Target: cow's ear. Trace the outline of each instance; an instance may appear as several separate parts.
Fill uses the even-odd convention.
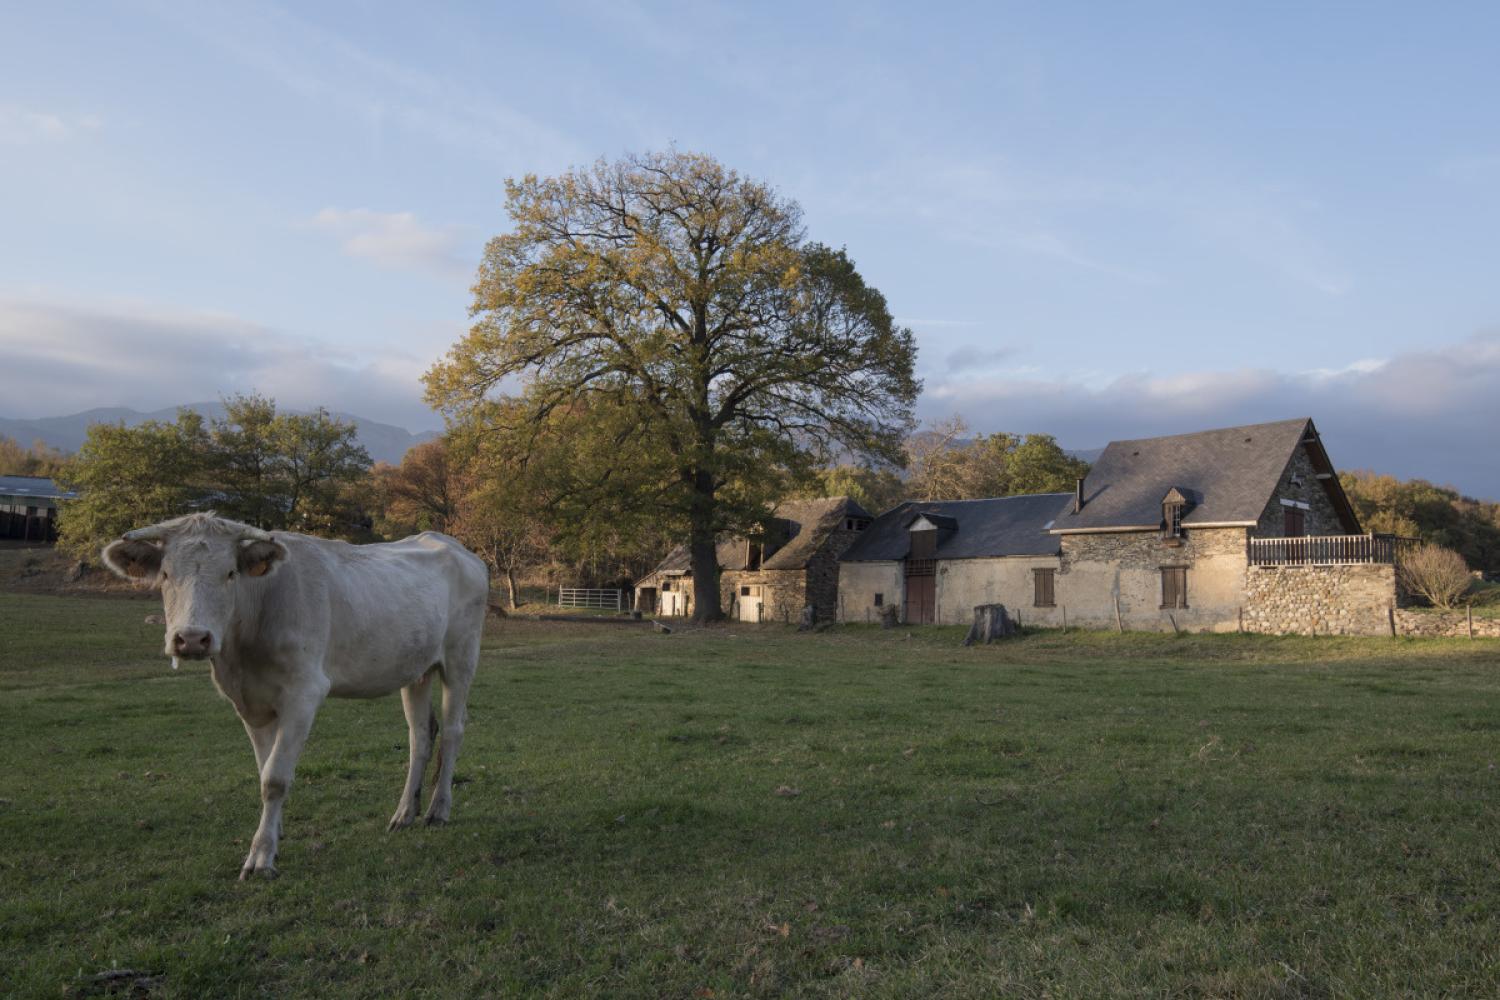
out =
[[[263,577],[274,571],[287,556],[288,552],[283,543],[273,540],[249,540],[242,542],[238,550],[238,567],[245,574],[254,577]]]
[[[149,541],[122,538],[109,544],[102,552],[103,563],[119,576],[135,580],[153,579],[159,573],[162,560],[162,547]]]

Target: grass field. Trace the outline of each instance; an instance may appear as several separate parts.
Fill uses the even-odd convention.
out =
[[[259,806],[249,741],[199,664],[169,671],[147,601],[0,595],[0,994],[26,996],[400,996],[1325,997],[1500,996],[1500,642],[1037,633],[993,648],[959,649],[960,629],[846,629],[808,636],[775,627],[655,633],[637,627],[494,621],[474,694],[452,825],[386,834],[405,766],[404,729],[397,699],[328,704],[297,773],[276,881],[235,882]],[[150,978],[94,979],[122,967]]]

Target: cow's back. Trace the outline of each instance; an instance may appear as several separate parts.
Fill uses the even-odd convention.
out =
[[[443,662],[456,637],[477,637],[483,625],[488,595],[488,574],[483,562],[454,539],[433,531],[394,542],[358,545],[294,534],[276,534],[290,551],[282,572],[293,579],[283,580],[282,620],[308,630],[304,637],[323,647],[323,665],[331,685],[330,693],[337,696],[376,696],[412,682],[433,665]]]

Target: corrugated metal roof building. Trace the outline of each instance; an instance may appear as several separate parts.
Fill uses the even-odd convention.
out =
[[[51,478],[15,475],[0,475],[0,538],[46,542],[55,540],[57,510],[60,503],[76,498],[77,494],[63,489]]]

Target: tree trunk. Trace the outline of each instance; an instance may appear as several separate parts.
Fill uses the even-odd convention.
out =
[[[520,606],[518,599],[518,586],[514,570],[509,566],[507,566],[505,572],[507,583],[509,601],[509,605],[512,610],[517,610]]]
[[[721,607],[718,574],[716,535],[714,529],[714,491],[710,474],[701,471],[696,474],[690,514],[690,563],[693,581],[693,601],[692,620],[698,624],[723,620],[725,616]]]

